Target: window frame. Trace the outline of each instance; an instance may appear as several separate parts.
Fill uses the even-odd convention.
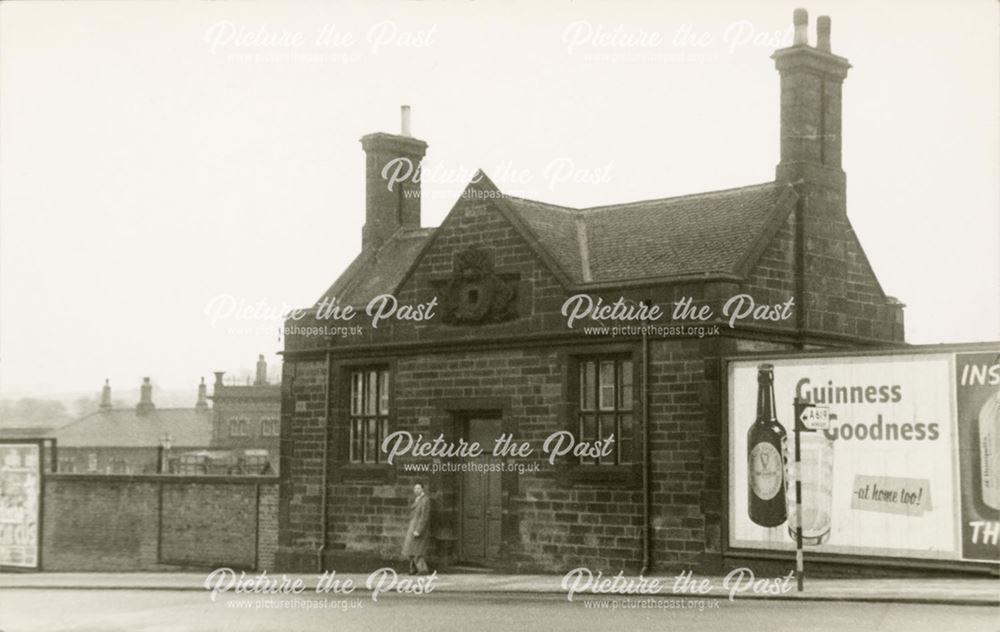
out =
[[[350,462],[351,372],[372,368],[388,370],[390,377],[388,397],[389,412],[388,431],[396,429],[397,411],[395,394],[398,381],[397,360],[396,356],[378,356],[331,359],[329,366],[328,384],[331,394],[326,420],[330,425],[328,436],[330,443],[328,447],[333,466],[330,475],[334,482],[355,482],[369,484],[391,484],[396,480],[398,473],[395,467],[384,462],[374,463]]]
[[[389,432],[392,424],[393,401],[392,392],[394,381],[392,368],[386,364],[366,364],[344,367],[347,383],[346,429],[347,439],[346,462],[353,466],[385,466],[381,449],[381,443]]]
[[[280,436],[280,419],[277,417],[262,417],[260,421],[261,425],[261,436],[266,437],[276,437]]]
[[[604,440],[613,433],[615,440],[613,452],[607,457],[576,457],[579,465],[589,467],[629,466],[635,463],[634,441],[637,434],[635,418],[637,409],[634,358],[628,353],[591,354],[576,356],[576,373],[579,383],[575,400],[577,422],[575,435],[578,441]],[[623,439],[626,435],[622,428],[626,422],[630,425],[627,441]],[[588,433],[583,426],[589,421],[593,426],[593,431]],[[605,425],[610,423],[610,431]],[[628,379],[626,387],[626,372]]]
[[[249,428],[250,425],[248,417],[241,415],[228,417],[227,423],[227,427],[230,437],[250,437]]]
[[[568,487],[587,486],[634,489],[641,485],[642,476],[643,416],[644,396],[642,392],[642,344],[637,341],[633,343],[628,342],[582,345],[559,353],[559,359],[563,374],[562,404],[558,405],[562,428],[572,433],[575,438],[580,438],[579,420],[580,416],[580,372],[585,361],[611,357],[632,360],[632,434],[629,447],[620,445],[620,438],[616,436],[619,450],[626,449],[627,463],[594,465],[580,463],[578,458],[568,455],[557,461],[556,478],[560,485]]]

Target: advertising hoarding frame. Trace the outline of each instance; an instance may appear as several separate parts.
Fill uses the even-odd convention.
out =
[[[37,572],[43,570],[44,508],[46,481],[48,473],[55,473],[57,464],[57,453],[56,438],[0,438],[0,446],[7,445],[34,445],[38,446],[39,462],[39,490],[37,528],[38,536],[37,540],[36,563],[35,567],[0,565],[0,572],[8,573],[23,572]],[[49,455],[50,469],[45,468],[46,452],[46,447],[49,447]]]
[[[732,480],[730,469],[730,435],[732,427],[729,411],[730,400],[729,377],[733,362],[759,361],[806,360],[829,358],[904,356],[947,354],[953,355],[950,368],[954,369],[954,356],[961,353],[986,353],[995,352],[1000,359],[1000,340],[970,343],[954,343],[923,345],[875,346],[864,348],[836,348],[801,350],[784,350],[738,353],[724,356],[718,378],[721,397],[720,452],[722,491],[721,514],[721,547],[723,559],[754,560],[795,563],[795,549],[787,551],[730,546],[730,526],[731,512],[730,499]],[[1000,564],[989,561],[954,559],[919,559],[899,557],[809,551],[807,557],[810,562],[833,565],[862,566],[918,570],[960,571],[981,574],[1000,575]],[[951,413],[955,413],[954,393],[950,403]],[[960,481],[956,479],[953,486],[960,486]]]

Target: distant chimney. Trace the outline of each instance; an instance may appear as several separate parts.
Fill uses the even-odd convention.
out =
[[[366,222],[363,229],[362,240],[362,249],[376,249],[382,245],[400,228],[419,228],[421,224],[421,209],[420,168],[428,144],[411,136],[409,106],[401,106],[402,127],[400,135],[377,133],[366,135],[360,140],[366,155]]]
[[[254,385],[259,386],[266,385],[268,384],[267,371],[267,364],[263,355],[261,353],[256,364],[256,375]]]
[[[196,409],[203,410],[208,408],[207,393],[207,387],[205,383],[203,376],[198,387],[198,398],[196,404]]]
[[[214,374],[215,377],[214,388],[216,391],[224,386],[224,382],[223,380],[225,373],[224,371],[215,371]]]
[[[155,407],[155,406],[152,400],[152,386],[149,377],[144,377],[140,393],[140,400],[136,408],[137,412],[142,413],[146,413],[152,411]]]
[[[109,410],[112,408],[111,393],[111,388],[109,384],[109,381],[106,377],[105,383],[102,388],[101,399],[99,408],[102,410]]]

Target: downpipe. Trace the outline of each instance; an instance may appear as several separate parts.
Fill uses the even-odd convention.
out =
[[[651,521],[650,492],[650,426],[649,403],[649,344],[647,328],[644,326],[642,338],[642,382],[641,386],[642,396],[642,421],[643,431],[642,454],[643,531],[642,552],[642,566],[639,575],[643,575],[649,571],[651,564]]]
[[[331,354],[328,348],[325,354],[324,416],[324,422],[322,456],[321,494],[320,513],[320,545],[317,551],[317,572],[322,574],[324,556],[327,546],[327,530],[328,524],[327,509],[329,463],[328,453],[330,437],[331,415]]]

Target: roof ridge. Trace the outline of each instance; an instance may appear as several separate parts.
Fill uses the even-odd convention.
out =
[[[624,203],[620,203],[604,205],[579,209],[581,213],[597,212],[612,209],[616,209],[650,203],[696,199],[697,198],[725,194],[759,188],[764,188],[780,184],[778,181],[769,181],[763,183],[697,193],[674,196],[662,198],[654,198]]]
[[[142,414],[146,414],[158,412],[181,411],[201,411],[206,409],[194,407],[180,407],[176,406],[168,407],[159,407],[157,406]],[[99,414],[105,412],[137,412],[134,406],[129,407],[123,407],[98,410],[88,414],[88,417],[95,414]],[[237,385],[241,387],[245,385]]]
[[[552,210],[560,211],[575,215],[595,211],[599,211],[649,203],[691,199],[707,196],[725,194],[759,188],[763,188],[781,184],[773,180],[760,183],[710,191],[659,198],[652,198],[636,201],[577,208],[517,196],[505,195],[506,199],[544,206]]]
[[[506,199],[529,203],[549,207],[550,209],[564,212],[572,214],[578,214],[582,209],[535,200],[516,196],[506,195]]]

